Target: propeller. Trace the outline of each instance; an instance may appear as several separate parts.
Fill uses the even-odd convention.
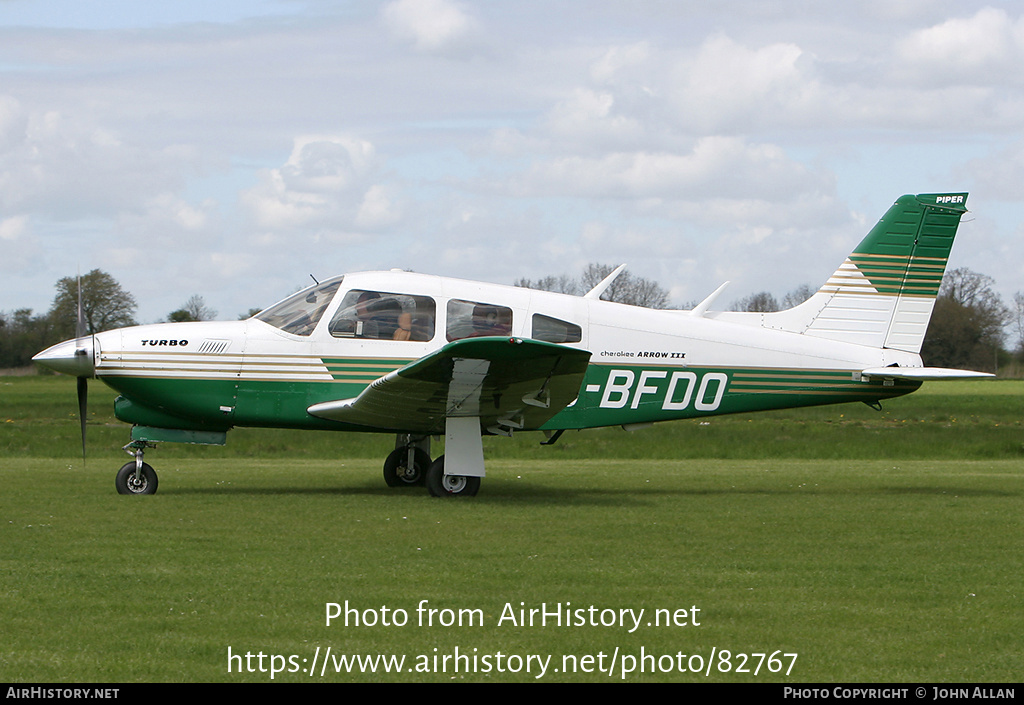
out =
[[[87,378],[95,376],[96,335],[88,332],[83,307],[81,276],[78,280],[78,291],[76,337],[54,345],[31,358],[40,365],[61,373],[77,377],[77,392],[82,442],[83,464],[86,456],[86,448],[87,388]]]
[[[82,339],[86,334],[86,329],[83,312],[83,306],[81,280],[80,274],[77,280],[77,310],[76,333],[75,356],[92,355],[95,348],[94,339],[88,349],[82,345]],[[86,424],[88,389],[87,377],[79,375],[77,379],[77,393],[81,431],[83,466],[86,458]]]
[[[86,457],[86,424],[87,402],[87,378],[83,377],[77,377],[77,390],[81,431],[83,464],[85,463]]]

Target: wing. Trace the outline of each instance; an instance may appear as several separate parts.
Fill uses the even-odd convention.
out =
[[[487,336],[456,341],[373,382],[356,398],[320,403],[309,407],[308,412],[317,417],[376,428],[435,434],[444,433],[446,417],[480,417],[482,427],[497,433],[536,429],[576,399],[591,356],[590,352],[530,339]]]

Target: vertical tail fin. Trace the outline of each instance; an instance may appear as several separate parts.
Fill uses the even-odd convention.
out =
[[[902,195],[816,294],[798,307],[778,314],[781,327],[815,337],[919,353],[961,216],[966,212],[967,193]]]

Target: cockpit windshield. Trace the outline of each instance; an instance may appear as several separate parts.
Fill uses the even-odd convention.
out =
[[[266,309],[254,317],[291,334],[303,336],[310,336],[341,284],[343,277],[338,277],[301,291]]]

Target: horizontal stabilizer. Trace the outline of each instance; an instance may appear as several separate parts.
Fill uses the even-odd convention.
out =
[[[861,372],[862,376],[873,378],[882,378],[912,380],[922,381],[939,380],[994,378],[994,374],[966,370],[930,367],[907,368],[895,367],[868,368]]]

